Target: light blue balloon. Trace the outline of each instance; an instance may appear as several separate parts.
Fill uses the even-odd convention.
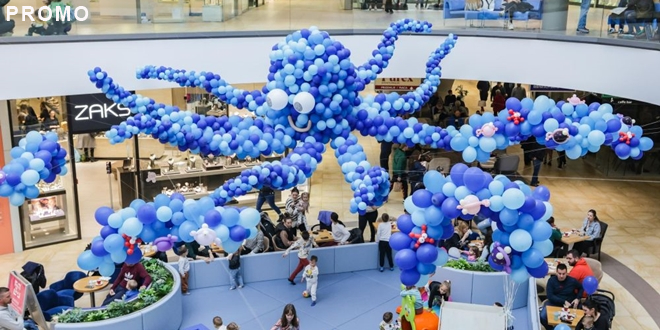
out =
[[[229,230],[227,226],[223,225],[220,225],[214,229],[218,238],[223,242],[229,240]]]
[[[229,240],[222,241],[222,247],[225,251],[229,253],[233,253],[236,252],[242,243],[243,242],[236,242],[229,239]]]
[[[416,285],[418,287],[422,287],[428,284],[429,279],[429,275],[421,275],[419,280],[418,281]]]
[[[552,132],[559,128],[559,124],[556,119],[552,118],[550,118],[546,120],[543,125],[545,131],[548,132]]]
[[[36,171],[40,171],[45,168],[45,164],[43,160],[39,158],[35,158],[35,159],[30,160],[30,168]]]
[[[554,248],[553,243],[548,239],[541,241],[536,241],[533,243],[532,248],[534,248],[541,252],[541,254],[545,257],[551,254]]]
[[[105,239],[103,245],[104,243],[104,249],[109,252],[112,253],[116,252],[123,249],[124,247],[124,240],[122,236],[118,234],[109,234]]]
[[[157,219],[162,222],[166,222],[170,220],[172,217],[173,213],[169,206],[161,206],[156,210]]]
[[[426,189],[435,194],[441,192],[444,184],[445,184],[446,180],[443,175],[439,172],[435,170],[430,170],[424,175],[423,182]]]
[[[260,216],[260,212],[253,208],[246,208],[240,212],[239,219],[239,225],[240,225],[245,228],[251,228],[257,226],[259,223],[261,217]]]
[[[500,181],[496,180],[492,180],[494,181],[491,181],[488,187],[489,190],[493,196],[500,196],[503,194],[504,190],[504,184]]]
[[[133,237],[139,235],[143,228],[143,223],[138,220],[138,218],[134,217],[132,218],[126,219],[121,227],[118,232],[123,233],[129,236]]]
[[[495,212],[499,212],[503,210],[504,208],[504,206],[503,201],[501,196],[500,196],[495,195],[490,198],[490,209]]]
[[[461,187],[457,187],[454,193],[454,197],[459,201],[463,199],[473,193],[465,186],[459,186]]]
[[[412,195],[406,198],[404,202],[404,207],[408,212],[408,213],[412,214],[416,211],[420,209],[416,206],[415,205],[412,200]]]
[[[437,251],[438,251],[438,255],[435,262],[433,263],[437,266],[442,266],[446,264],[448,260],[449,257],[447,251],[443,248],[438,248]]]
[[[541,217],[540,221],[546,221],[552,216],[553,212],[553,206],[548,202],[543,202],[546,208],[546,210],[545,214]]]
[[[475,161],[477,156],[477,152],[476,149],[470,146],[467,146],[463,151],[462,155],[465,162],[470,163]]]
[[[95,269],[103,262],[103,258],[94,255],[91,250],[88,250],[83,252],[79,255],[77,259],[77,263],[78,267],[84,270],[90,271]]]
[[[118,250],[114,252],[111,253],[111,258],[114,263],[123,263],[126,259],[127,255],[126,251],[122,249],[123,250]]]
[[[449,197],[453,197],[456,189],[457,188],[455,184],[452,182],[446,181],[442,187],[442,192],[445,196]]]
[[[499,215],[501,223],[507,226],[515,226],[519,219],[519,213],[517,210],[513,210],[505,207],[500,211],[500,215]]]
[[[529,275],[525,267],[520,267],[520,268],[512,270],[510,275],[512,280],[516,283],[521,284],[525,283],[529,278]],[[555,330],[557,329],[556,327]]]
[[[519,252],[524,252],[528,250],[531,246],[533,242],[532,237],[527,231],[520,229],[516,229],[510,234],[509,240],[511,248]]]
[[[541,111],[533,110],[528,115],[527,122],[528,122],[532,125],[537,125],[541,123],[542,121],[542,113]]]
[[[523,206],[525,199],[525,194],[521,190],[517,189],[509,189],[504,192],[502,196],[503,202],[505,207],[512,210],[516,210]]]
[[[424,225],[426,225],[426,222],[423,210],[417,209],[419,210],[417,210],[411,214],[411,217],[412,221],[416,226],[421,227]]]
[[[38,183],[40,179],[39,173],[36,170],[30,169],[28,170],[27,170],[21,174],[21,181],[24,185],[28,186],[32,186]]]
[[[119,213],[112,213],[108,218],[108,225],[113,228],[117,229],[121,227],[124,221]]]
[[[489,153],[495,150],[497,146],[497,144],[496,140],[492,137],[481,137],[479,140],[479,148],[485,152]]]
[[[107,277],[111,277],[114,273],[115,269],[115,265],[114,262],[109,263],[107,262],[103,262],[99,267],[99,273],[103,276]]]

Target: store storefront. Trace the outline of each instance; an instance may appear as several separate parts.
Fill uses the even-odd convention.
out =
[[[113,143],[105,135],[105,131],[130,117],[130,110],[109,100],[102,94],[26,99],[6,101],[6,110],[9,114],[10,145],[7,150],[16,145],[30,131],[54,131],[58,133],[61,147],[67,151],[70,171],[51,184],[39,183],[40,196],[25,202],[18,210],[14,226],[19,226],[22,250],[74,240],[81,239],[81,222],[93,220],[92,214],[96,208],[104,205],[119,209],[128,207],[132,201],[138,198],[151,202],[158,194],[182,193],[186,198],[198,199],[211,193],[229,179],[234,178],[244,170],[263,162],[281,159],[285,155],[275,154],[254,159],[239,160],[235,155],[228,157],[204,157],[181,151],[176,147],[162,144],[151,136],[141,134],[121,143]],[[175,105],[196,113],[217,116],[227,115],[254,116],[249,111],[237,109],[222,102],[202,90],[189,88],[174,88],[158,90],[136,91],[141,95],[150,97],[159,102]],[[253,190],[246,195],[238,198],[231,203],[254,206],[259,192]],[[0,228],[12,222],[3,207],[7,200],[0,198]],[[275,202],[282,206],[289,193],[275,191]],[[247,84],[239,88],[253,89],[257,84]],[[310,188],[307,182],[299,190],[308,192]],[[0,248],[0,254],[5,243],[4,238]]]

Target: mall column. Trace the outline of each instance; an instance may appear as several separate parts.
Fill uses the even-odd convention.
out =
[[[542,15],[542,25],[541,30],[546,31],[565,31],[567,26],[568,11],[569,5],[569,0],[553,0],[551,1],[543,1],[542,4],[543,8]]]

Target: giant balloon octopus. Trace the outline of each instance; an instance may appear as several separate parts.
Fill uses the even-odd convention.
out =
[[[548,148],[565,152],[569,158],[575,159],[609,145],[620,159],[640,159],[654,145],[632,118],[613,113],[611,104],[586,104],[576,96],[556,103],[543,95],[535,99],[507,99],[505,111],[470,116],[468,125],[442,128],[401,117],[418,112],[436,91],[440,83],[440,61],[454,49],[457,37],[451,34],[427,59],[425,79],[418,88],[405,94],[389,93],[367,96],[359,95],[388,65],[394,53],[396,40],[403,32],[430,33],[431,23],[405,19],[390,24],[369,60],[358,66],[351,62],[351,51],[316,27],[293,32],[271,48],[267,82],[260,90],[248,91],[234,88],[217,74],[151,66],[137,69],[137,79],[156,79],[174,82],[181,86],[202,88],[235,107],[251,111],[257,117],[199,115],[128,92],[99,68],[88,71],[89,79],[110,99],[131,109],[133,116],[105,133],[111,143],[120,143],[141,132],[181,150],[204,155],[235,155],[241,159],[292,151],[280,161],[263,162],[227,181],[209,196],[197,200],[187,199],[181,194],[159,195],[152,201],[134,200],[130,206],[117,211],[104,206],[96,211],[95,218],[103,227],[89,250],[79,255],[78,264],[82,269],[98,269],[106,277],[114,272],[114,263],[139,261],[143,252],[134,246],[137,241],[152,243],[160,251],[169,250],[176,242],[197,240],[201,244],[220,243],[227,252],[235,252],[245,238],[256,237],[260,214],[253,208],[223,207],[232,199],[265,186],[282,191],[302,183],[314,173],[328,143],[334,150],[342,172],[355,194],[350,202],[350,212],[363,214],[368,206],[381,206],[389,195],[389,175],[384,169],[370,164],[353,131],[383,141],[457,151],[466,163],[488,160],[492,152],[531,139]],[[479,212],[491,218],[495,243],[489,263],[494,269],[508,272],[517,283],[532,277],[543,277],[548,271],[543,258],[553,248],[548,239],[551,232],[545,221],[552,213],[549,191],[543,185],[533,190],[521,181],[512,182],[506,177],[494,177],[477,169],[458,164],[451,168],[450,177],[431,170],[424,177],[425,189],[418,190],[404,202],[408,214],[398,218],[400,233],[393,235],[390,244],[397,250],[396,263],[402,269],[401,282],[406,285],[423,284],[436,267],[447,262],[447,252],[435,247],[435,242],[453,234],[452,218],[470,218]],[[24,198],[38,197],[38,180],[50,181],[66,173],[64,149],[60,149],[55,136],[32,132],[11,151],[12,160],[0,172],[0,196],[9,197],[12,205],[22,205]]]

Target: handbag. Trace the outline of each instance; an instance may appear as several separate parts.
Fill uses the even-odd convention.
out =
[[[393,191],[396,192],[401,192],[402,190],[402,182],[395,182],[393,185]]]
[[[478,106],[481,107],[486,107],[486,103],[487,105],[486,101],[482,100],[481,99],[478,103]]]

